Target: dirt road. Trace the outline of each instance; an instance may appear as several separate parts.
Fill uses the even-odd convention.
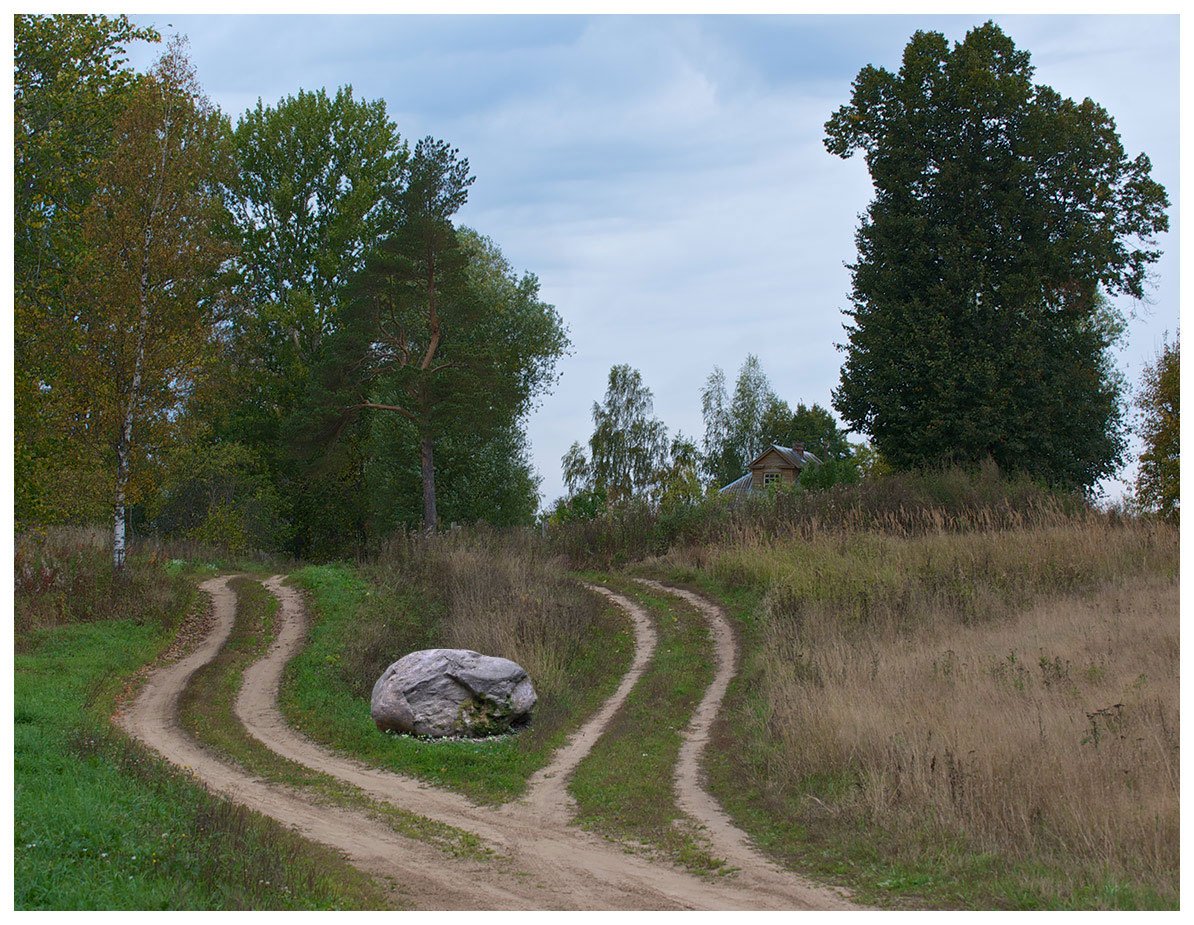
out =
[[[265,656],[246,671],[235,711],[248,732],[277,754],[354,785],[371,798],[474,833],[499,855],[486,862],[455,859],[424,843],[402,837],[365,814],[311,803],[299,793],[252,778],[199,747],[177,727],[177,700],[194,671],[215,657],[225,642],[235,619],[235,597],[222,577],[202,585],[212,597],[214,616],[209,633],[188,657],[154,671],[120,722],[130,733],[219,792],[276,819],[309,838],[337,848],[363,870],[389,878],[401,902],[418,908],[571,909],[834,909],[851,907],[839,894],[782,870],[754,850],[702,788],[697,772],[701,750],[736,661],[728,625],[719,633],[717,608],[695,599],[711,625],[719,649],[717,677],[686,734],[676,777],[677,803],[707,829],[713,848],[739,870],[712,880],[628,853],[623,847],[569,825],[571,803],[565,789],[568,777],[602,733],[650,659],[655,642],[649,618],[634,603],[606,589],[596,589],[627,611],[635,628],[636,653],[629,673],[613,696],[532,779],[524,799],[498,808],[478,806],[464,797],[403,776],[368,766],[315,744],[288,726],[277,707],[277,693],[285,663],[301,649],[307,621],[301,596],[275,576],[265,584],[281,603],[279,635]]]

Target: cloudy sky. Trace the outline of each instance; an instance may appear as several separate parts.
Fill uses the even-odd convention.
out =
[[[776,389],[787,401],[828,404],[838,375],[854,230],[872,192],[863,160],[834,158],[822,148],[823,122],[849,98],[851,80],[866,63],[896,69],[906,41],[916,29],[937,30],[956,41],[985,16],[254,16],[134,15],[137,22],[188,35],[201,82],[212,99],[234,118],[261,99],[269,105],[298,90],[351,84],[358,96],[381,99],[408,140],[429,134],[450,141],[469,159],[477,179],[460,220],[494,239],[516,268],[533,272],[571,330],[572,354],[562,362],[560,383],[530,418],[529,433],[546,503],[561,494],[560,458],[572,442],[588,438],[591,404],[602,396],[610,365],[626,362],[640,370],[670,431],[701,436],[699,389],[716,364],[733,376],[748,353],[757,354]],[[1032,53],[1037,80],[1068,96],[1094,98],[1115,117],[1128,155],[1146,151],[1174,204],[1149,304],[1121,304],[1133,317],[1118,363],[1131,382],[1178,325],[1178,20],[1176,16],[1007,16],[994,17],[1018,45]],[[156,50],[136,49],[133,63],[148,66]]]

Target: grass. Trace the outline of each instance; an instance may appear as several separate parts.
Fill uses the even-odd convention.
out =
[[[237,596],[236,621],[228,640],[215,659],[195,673],[180,699],[180,718],[184,728],[201,743],[255,775],[302,790],[318,801],[365,811],[406,837],[419,839],[437,847],[450,856],[485,860],[491,854],[475,835],[388,804],[376,802],[356,788],[277,755],[247,733],[235,714],[234,706],[245,668],[264,655],[276,632],[277,601],[258,581],[241,577],[230,583]]]
[[[37,630],[27,634],[15,659],[15,814],[14,904],[17,909],[358,909],[382,907],[386,899],[373,882],[345,863],[336,853],[315,846],[266,819],[216,797],[108,726],[106,719],[122,678],[153,659],[171,640],[171,623],[106,620]]]
[[[645,589],[636,583],[600,575],[590,578],[640,602],[652,615],[658,636],[656,651],[644,672],[604,734],[576,770],[569,787],[579,806],[579,823],[613,838],[639,843],[696,872],[705,874],[725,872],[725,862],[711,855],[694,823],[675,806],[674,769],[681,744],[682,735],[714,674],[710,636],[706,622],[697,611],[673,597]]]
[[[543,672],[535,668],[536,651],[544,651],[541,632],[523,652],[516,632],[502,646],[476,642],[461,630],[450,631],[451,603],[439,600],[423,586],[397,581],[369,580],[348,566],[310,566],[295,573],[294,579],[309,591],[312,625],[306,649],[289,664],[280,700],[289,721],[315,740],[380,767],[416,776],[465,794],[478,802],[496,804],[516,798],[525,788],[528,778],[549,761],[552,753],[613,691],[632,658],[633,637],[627,622],[615,609],[601,607],[582,594],[585,606],[592,608],[582,632],[562,642]],[[540,699],[532,725],[515,735],[476,740],[422,740],[411,736],[382,735],[371,720],[368,693],[381,668],[413,649],[445,644],[463,646],[511,658],[528,668]],[[502,608],[503,584],[491,582],[484,606],[489,615]],[[371,650],[385,649],[385,658],[362,654],[362,639],[374,640]],[[512,597],[506,610],[532,609]],[[542,581],[525,586],[532,593],[543,591]],[[371,658],[374,664],[367,675],[359,664]],[[506,584],[513,596],[520,590],[513,584]],[[346,658],[354,665],[345,671]]]
[[[766,543],[749,540],[670,555],[651,566],[655,573],[694,584],[724,602],[737,625],[745,657],[713,736],[710,786],[737,821],[773,854],[805,872],[854,887],[865,902],[968,908],[1172,908],[1177,904],[1177,531],[1151,523],[1081,517],[1065,525],[947,535],[883,535],[828,531],[823,536]]]

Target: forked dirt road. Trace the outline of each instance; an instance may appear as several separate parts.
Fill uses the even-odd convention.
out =
[[[295,791],[254,778],[199,747],[177,725],[177,700],[194,671],[215,657],[230,633],[235,617],[235,597],[223,576],[202,585],[213,599],[214,620],[209,634],[188,657],[152,672],[135,701],[119,719],[127,731],[176,764],[186,767],[214,790],[279,821],[311,839],[339,849],[359,868],[387,878],[403,902],[422,909],[839,909],[852,907],[841,895],[783,870],[754,850],[700,785],[697,770],[701,750],[736,663],[733,639],[718,610],[694,595],[691,601],[710,620],[719,653],[717,675],[687,732],[676,774],[677,804],[706,828],[712,850],[738,870],[712,880],[627,852],[623,847],[570,825],[571,803],[566,792],[567,779],[603,731],[645,667],[655,646],[650,620],[636,604],[608,590],[595,588],[625,610],[635,626],[636,653],[631,669],[616,692],[531,781],[525,798],[498,808],[477,805],[462,796],[398,774],[374,768],[313,743],[288,726],[276,705],[283,666],[300,650],[307,627],[302,597],[276,576],[265,584],[281,603],[280,632],[267,654],[245,672],[235,711],[248,732],[277,754],[352,784],[373,799],[473,833],[500,855],[493,861],[460,860],[417,840],[407,839],[364,813],[314,804]]]

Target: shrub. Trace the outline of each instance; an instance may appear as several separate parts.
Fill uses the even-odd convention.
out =
[[[168,623],[182,609],[180,603],[191,593],[188,581],[168,569],[168,561],[156,551],[130,554],[123,573],[117,576],[112,567],[110,535],[98,528],[58,527],[27,531],[16,537],[14,560],[14,601],[15,629],[18,636],[35,628],[70,623],[129,618],[140,622]]]

